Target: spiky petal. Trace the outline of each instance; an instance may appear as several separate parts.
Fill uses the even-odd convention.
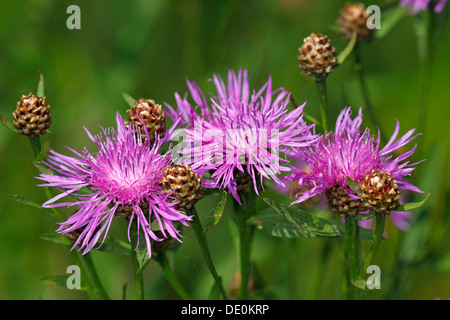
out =
[[[398,189],[422,193],[422,191],[405,180],[405,177],[410,175],[417,163],[412,164],[405,160],[415,152],[416,146],[409,151],[395,158],[392,154],[409,143],[421,134],[414,135],[415,129],[409,131],[397,140],[400,127],[398,120],[393,135],[384,147],[380,149],[380,141],[370,134],[369,129],[360,130],[363,118],[361,107],[357,116],[352,120],[351,115],[351,107],[346,107],[339,115],[336,122],[335,132],[327,132],[323,135],[310,147],[297,150],[296,157],[304,159],[308,166],[308,171],[298,171],[286,177],[286,181],[297,181],[300,188],[307,188],[307,190],[297,194],[297,199],[292,203],[300,203],[316,195],[321,194],[330,189],[338,186],[347,192],[348,196],[354,199],[359,199],[355,191],[350,188],[347,182],[347,176],[358,184],[369,174],[373,172],[384,172],[397,181]]]
[[[205,172],[210,170],[212,180],[204,182],[205,187],[209,188],[213,187],[226,188],[240,202],[237,183],[242,180],[238,172],[249,174],[256,193],[264,178],[283,184],[277,175],[282,172],[290,170],[286,160],[280,156],[279,151],[283,152],[288,149],[309,146],[316,137],[311,131],[313,126],[307,126],[302,117],[303,105],[290,112],[288,111],[289,97],[290,93],[282,88],[273,91],[271,78],[257,91],[250,92],[247,70],[236,72],[229,70],[228,75],[228,83],[224,82],[220,76],[214,75],[213,80],[217,93],[209,102],[197,84],[188,80],[187,83],[194,105],[187,100],[187,94],[183,99],[175,93],[179,116],[189,125],[182,135],[187,147],[181,152],[183,156],[180,162],[188,164],[200,171]],[[172,112],[172,118],[177,113]]]
[[[191,218],[173,207],[177,204],[169,201],[168,196],[161,192],[159,182],[162,176],[162,169],[172,164],[168,154],[164,155],[159,154],[160,141],[157,139],[154,145],[150,145],[150,139],[141,140],[140,129],[134,126],[126,127],[118,112],[116,118],[117,126],[117,131],[111,128],[103,130],[100,134],[93,136],[86,130],[89,137],[95,144],[98,150],[92,154],[86,147],[81,154],[69,148],[76,156],[66,156],[51,150],[51,154],[46,161],[47,166],[57,174],[42,174],[37,178],[46,182],[40,186],[56,187],[63,191],[60,194],[44,203],[43,207],[50,208],[68,206],[80,206],[80,209],[64,222],[60,223],[58,233],[65,234],[81,228],[82,232],[79,236],[72,249],[78,246],[80,251],[84,247],[83,255],[91,250],[103,234],[102,245],[108,232],[117,209],[124,207],[133,208],[130,216],[128,235],[130,241],[130,230],[133,220],[137,222],[138,239],[141,230],[146,242],[149,259],[151,255],[151,238],[155,241],[161,241],[169,236],[180,241],[180,234],[173,223],[178,222],[186,225]],[[152,221],[156,221],[163,237],[158,237],[151,227]],[[57,200],[70,195],[78,198],[70,202],[56,203]],[[88,188],[92,193],[81,193],[81,188]]]

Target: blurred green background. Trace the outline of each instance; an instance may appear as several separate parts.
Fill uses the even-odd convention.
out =
[[[175,106],[174,92],[184,94],[187,90],[185,79],[195,80],[207,93],[214,91],[209,80],[215,72],[225,77],[228,69],[248,68],[251,87],[257,89],[272,75],[274,86],[289,89],[299,104],[307,101],[305,111],[315,117],[320,117],[314,83],[300,75],[297,57],[301,40],[312,32],[326,33],[339,53],[346,45],[333,26],[341,9],[347,1],[268,0],[232,1],[188,0],[137,0],[129,1],[107,0],[84,1],[28,0],[5,0],[0,2],[0,112],[8,121],[21,95],[36,91],[40,72],[44,74],[46,95],[53,117],[51,132],[42,138],[50,141],[51,148],[63,153],[66,145],[78,150],[85,146],[93,147],[82,126],[95,133],[99,126],[114,126],[114,115],[118,110],[124,115],[127,108],[122,92]],[[410,231],[402,232],[388,224],[388,238],[383,243],[375,261],[382,269],[381,289],[366,293],[366,299],[450,299],[449,204],[449,117],[450,30],[448,25],[438,43],[426,107],[427,117],[418,118],[420,68],[414,29],[416,18],[407,14],[385,37],[364,47],[363,54],[370,96],[385,135],[391,136],[397,118],[401,124],[400,134],[421,125],[425,134],[417,139],[425,162],[412,175],[413,181],[426,192],[432,193],[425,208],[415,211]],[[26,137],[17,135],[0,126],[0,299],[85,299],[87,294],[56,285],[45,284],[41,279],[50,275],[65,275],[67,267],[73,263],[66,247],[39,239],[38,234],[53,232],[57,227],[51,216],[44,210],[33,209],[8,199],[6,195],[19,195],[41,204],[46,200],[42,189],[37,187],[37,171],[30,161],[33,155]],[[320,261],[320,249],[328,239],[280,239],[257,231],[252,254],[257,268],[265,284],[253,297],[271,299],[305,299],[317,270],[325,263],[325,272],[317,299],[339,299],[339,261],[335,245],[326,262]],[[172,258],[176,274],[194,299],[206,299],[213,282],[202,259],[192,230],[184,229],[184,242]],[[232,206],[228,206],[223,219],[207,234],[213,258],[227,288],[231,288],[238,264],[230,217]],[[328,78],[328,90],[332,123],[341,109],[348,105],[356,109],[363,105],[351,57]],[[131,258],[100,252],[91,252],[102,279],[112,298],[121,299],[123,285],[127,282],[129,299],[134,297]],[[145,271],[146,299],[179,299],[156,262],[152,261]],[[68,30],[66,8],[73,3],[81,8],[81,30]],[[218,196],[208,196],[197,205],[204,220]],[[123,237],[123,221],[115,221],[111,232]],[[289,203],[287,197],[268,191],[263,195]],[[385,6],[384,0],[375,3]]]

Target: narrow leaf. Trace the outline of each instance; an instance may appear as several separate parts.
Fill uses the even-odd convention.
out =
[[[417,202],[413,202],[400,205],[395,211],[410,211],[418,208],[424,205],[425,203],[428,199],[430,195],[430,192],[423,201]]]
[[[15,201],[24,205],[35,208],[39,209],[43,209],[42,206],[32,201],[26,199],[17,195],[7,195],[7,198]]]
[[[45,141],[43,144],[40,152],[36,157],[35,161],[40,161],[44,160],[46,156],[49,149],[49,146],[50,142],[49,141]]]
[[[278,203],[270,199],[265,198],[264,200],[275,212],[277,214],[281,215],[286,221],[278,220],[274,217],[270,215],[270,211],[265,212],[265,216],[261,215],[256,215],[257,220],[252,220],[251,222],[257,225],[257,228],[264,230],[270,230],[270,233],[276,236],[285,237],[335,237],[339,238],[345,236],[345,227],[344,223],[335,220],[318,217],[299,208]],[[360,239],[373,239],[373,232],[364,228],[360,228]],[[292,229],[286,222],[290,223],[296,227],[296,230]]]
[[[37,92],[37,96],[40,97],[45,97],[45,86],[43,74],[41,72],[40,77],[40,79],[38,83]]]
[[[346,176],[346,180],[348,185],[349,185],[350,189],[354,190],[359,188],[359,185],[350,178],[351,177]]]
[[[366,288],[366,280],[362,279],[352,279],[352,281],[351,281],[354,286],[362,290],[365,290]]]
[[[3,117],[0,113],[0,121],[6,128],[15,133],[18,133],[17,129],[14,126],[12,122],[10,122],[3,118]]]
[[[67,280],[69,276],[51,275],[53,276],[48,276],[41,279],[42,282],[47,285],[59,285],[67,288]],[[85,286],[81,286],[79,290],[84,291],[86,291],[87,290]]]
[[[126,101],[130,108],[132,108],[136,102],[136,100],[132,97],[126,93],[124,93],[122,94],[125,101]]]
[[[352,37],[343,51],[338,55],[337,60],[339,64],[342,64],[348,56],[352,51],[355,45],[357,37],[356,33],[354,32],[352,35]]]
[[[73,245],[72,241],[65,236],[65,235],[54,233],[49,233],[45,234],[39,234],[39,238],[43,240],[49,241],[60,244],[71,246]]]
[[[221,219],[225,210],[227,201],[227,197],[228,193],[225,191],[223,191],[221,200],[219,201],[214,210],[214,213],[211,219],[207,225],[204,229],[204,233],[205,233],[211,228],[217,224]]]

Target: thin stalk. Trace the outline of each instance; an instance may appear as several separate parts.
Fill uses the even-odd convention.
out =
[[[328,107],[327,89],[326,84],[326,77],[321,77],[316,79],[316,86],[319,102],[321,115],[322,125],[325,131],[329,131]]]
[[[363,65],[362,59],[361,48],[357,43],[354,47],[353,52],[356,66],[355,66],[357,77],[360,87],[364,102],[365,107],[365,111],[366,111],[370,121],[374,128],[380,128],[380,139],[382,143],[386,143],[386,140],[380,126],[373,109],[369,95],[366,82]]]
[[[377,252],[382,239],[385,225],[385,220],[386,218],[384,214],[377,214],[376,217],[376,224],[374,237],[371,248],[365,262],[364,267],[362,271],[361,278],[364,276],[367,269],[372,264]]]
[[[243,300],[247,300],[249,296],[248,286],[251,272],[251,260],[250,256],[251,252],[251,243],[253,236],[253,227],[247,223],[248,219],[255,214],[255,200],[253,196],[253,190],[251,186],[249,192],[240,192],[239,195],[242,202],[242,206],[235,200],[233,200],[236,213],[236,220],[239,231],[239,256],[240,264],[241,282],[238,294],[238,299]]]
[[[209,248],[206,237],[203,230],[204,230],[195,207],[191,207],[193,208],[187,210],[188,215],[194,215],[191,225],[196,235],[203,257],[208,268],[215,281],[216,284],[221,293],[224,300],[228,300],[227,295],[223,285],[221,277],[219,276],[213,263]]]
[[[94,264],[91,257],[89,252],[83,256],[87,266],[91,275],[96,288],[99,292],[101,296],[104,300],[110,300],[109,296],[103,286],[100,280]]]
[[[40,154],[42,147],[40,138],[39,134],[38,136],[32,135],[34,136],[29,136],[30,145],[31,145],[35,157],[36,157]]]
[[[142,272],[138,272],[139,268],[138,258],[137,257],[137,250],[133,250],[132,253],[132,260],[134,275],[135,279],[136,299],[139,300],[144,300],[144,285],[143,276]]]
[[[360,270],[359,269],[359,244],[358,246],[359,238],[357,223],[357,220],[350,216],[346,216],[345,220],[346,230],[347,249],[349,265],[350,277],[350,281],[355,280],[358,278]],[[351,290],[349,290],[350,298],[355,299],[358,297],[358,290],[355,286],[351,286]]]
[[[85,275],[87,274],[85,271],[84,266],[81,261],[80,257],[79,257],[77,252],[73,251],[69,251],[75,264],[76,265],[80,268],[80,272],[82,279],[82,281],[86,283],[87,294],[91,300],[95,300],[97,299],[94,292],[94,287],[91,282],[89,278]]]
[[[302,115],[303,113],[303,118],[308,121],[318,126],[322,126],[320,122],[316,119],[310,115],[306,113],[303,110]],[[295,107],[293,108],[298,108],[299,106],[293,96],[291,92],[289,97],[291,104]]]
[[[87,293],[91,299],[96,299],[94,292],[94,289],[97,289],[100,293],[103,299],[109,299],[108,295],[104,289],[99,279],[94,265],[88,253],[80,258],[76,252],[70,250],[70,253],[75,264],[79,266],[82,270],[82,274],[85,275],[87,274],[81,261],[84,260],[90,273],[94,280],[95,284],[93,285],[90,280],[88,276],[84,276],[84,280],[86,281],[87,285]],[[35,159],[41,153],[42,147],[40,136],[29,136],[29,140]],[[52,208],[52,212],[56,222],[61,222],[62,219],[58,211],[54,208]],[[50,187],[45,187],[45,194],[48,201],[53,197],[52,192]],[[42,80],[42,74],[41,77]]]
[[[158,252],[155,258],[160,265],[167,279],[173,288],[179,295],[182,299],[186,300],[190,300],[191,299],[189,295],[178,280],[175,275],[172,269],[169,261],[165,252],[163,250]]]
[[[133,249],[131,257],[132,261],[133,271],[135,280],[136,300],[144,300],[144,287],[143,272],[141,272],[137,252],[138,254],[138,249]],[[138,248],[138,236],[136,231],[131,232],[131,248]],[[132,221],[132,226],[133,230],[136,230],[136,221]],[[129,224],[130,222],[129,217],[124,220]]]

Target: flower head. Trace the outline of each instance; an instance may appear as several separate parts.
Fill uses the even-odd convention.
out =
[[[213,79],[217,92],[216,96],[212,97],[209,104],[197,83],[186,81],[194,104],[189,103],[186,96],[182,99],[177,93],[175,95],[180,117],[188,124],[183,136],[184,141],[189,148],[184,149],[182,162],[190,165],[194,168],[204,172],[208,171],[212,172],[210,181],[205,183],[205,187],[214,187],[227,188],[239,202],[238,190],[240,182],[246,183],[252,180],[256,193],[258,193],[258,184],[262,186],[263,177],[284,184],[276,174],[290,169],[282,165],[288,161],[279,155],[279,151],[284,151],[289,148],[297,148],[308,146],[316,137],[310,132],[311,126],[307,126],[302,118],[303,105],[290,112],[287,107],[289,100],[289,92],[281,88],[273,91],[271,78],[256,92],[250,92],[247,70],[236,72],[229,70],[227,85],[219,75],[214,75]],[[176,117],[176,113],[172,111],[172,117]]]
[[[401,0],[399,4],[401,6],[409,6],[413,13],[414,14],[415,14],[419,11],[424,10],[426,10],[430,4],[430,3],[434,5],[434,13],[438,13],[442,11],[446,4],[447,0]]]
[[[81,207],[66,221],[61,223],[57,233],[66,234],[78,229],[83,229],[73,247],[80,246],[80,250],[85,248],[83,253],[88,253],[104,233],[102,244],[105,239],[114,216],[125,208],[129,215],[128,237],[130,241],[130,229],[134,220],[137,222],[138,239],[142,229],[150,258],[151,254],[151,240],[161,241],[165,238],[171,237],[179,240],[180,234],[173,223],[178,222],[187,225],[186,221],[192,220],[174,207],[177,203],[169,200],[169,194],[163,194],[159,183],[163,174],[163,168],[172,165],[168,156],[159,154],[160,142],[158,138],[152,146],[149,139],[141,140],[140,129],[131,124],[127,129],[119,113],[116,115],[117,131],[111,128],[103,130],[100,134],[93,136],[86,130],[89,137],[95,144],[98,149],[95,153],[91,153],[85,148],[82,154],[68,148],[76,156],[66,156],[51,150],[52,155],[47,158],[46,165],[57,174],[42,174],[37,178],[46,182],[40,186],[56,187],[62,190],[60,194],[44,203],[43,207],[49,208],[67,206],[77,206]],[[69,195],[76,196],[77,199],[71,202],[54,203],[58,200]],[[163,238],[158,237],[151,227],[152,221],[156,221]],[[81,189],[87,187],[92,192],[84,193]]]
[[[308,165],[309,170],[296,172],[288,176],[287,180],[297,180],[300,188],[308,188],[308,190],[297,194],[298,199],[292,203],[301,203],[313,196],[326,192],[330,206],[338,211],[346,209],[362,210],[359,206],[360,197],[348,186],[347,176],[359,185],[369,175],[375,172],[380,172],[391,179],[395,179],[395,186],[400,190],[405,190],[422,193],[422,191],[405,180],[404,177],[410,175],[417,163],[411,164],[405,160],[414,153],[416,146],[411,150],[395,158],[391,156],[393,152],[401,148],[416,138],[419,134],[413,136],[415,129],[410,130],[402,137],[395,141],[399,132],[399,123],[398,120],[393,135],[384,147],[380,149],[380,141],[370,134],[368,128],[361,132],[360,128],[362,121],[362,109],[359,109],[359,114],[351,120],[351,108],[346,108],[339,114],[334,132],[328,132],[319,138],[317,142],[310,147],[298,150],[297,156],[304,159]],[[338,195],[340,199],[346,198],[344,202],[334,201],[334,194]],[[345,197],[339,196],[345,193]]]

